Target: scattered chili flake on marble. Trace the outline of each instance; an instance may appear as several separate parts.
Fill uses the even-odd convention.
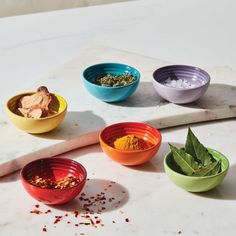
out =
[[[54,224],[55,224],[59,223],[62,219],[62,216],[55,216],[56,220],[55,218]]]
[[[47,229],[45,225],[42,230],[43,232],[47,232]]]
[[[31,211],[29,212],[31,213],[36,214],[39,215],[37,214],[42,214],[43,212],[39,210],[35,209]]]
[[[74,211],[74,216],[77,218],[79,214],[79,212],[78,211]]]
[[[101,218],[101,214],[106,211],[109,206],[105,205],[108,203],[113,205],[113,209],[119,207],[122,201],[117,201],[115,197],[107,196],[107,194],[111,194],[112,190],[109,191],[110,193],[107,192],[108,188],[112,188],[115,183],[117,182],[111,181],[107,185],[102,191],[95,194],[91,196],[83,192],[80,195],[78,199],[80,200],[82,210],[75,210],[71,212],[65,212],[60,215],[55,215],[55,213],[52,215],[56,218],[52,222],[55,229],[57,224],[62,221],[62,223],[66,224],[70,224],[75,227],[80,227],[81,224],[83,228],[84,227],[92,227],[96,228],[105,226]],[[40,211],[40,207],[38,204],[34,207],[38,209],[31,210],[31,213],[38,214],[45,214],[52,213],[51,209]],[[113,219],[110,221],[114,224],[117,222]],[[124,215],[124,212],[120,210],[119,212]],[[129,222],[128,217],[124,221]],[[121,191],[121,193],[126,193],[125,191]],[[66,218],[68,220],[62,220]],[[84,235],[83,233],[79,235]],[[76,223],[76,219],[78,219],[77,221]]]
[[[182,230],[181,232],[179,229],[178,234],[182,234]]]

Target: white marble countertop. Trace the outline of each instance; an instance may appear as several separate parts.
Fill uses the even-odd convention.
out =
[[[181,64],[190,64],[202,67],[227,66],[236,71],[236,35],[234,23],[236,19],[234,10],[236,6],[234,1],[175,1],[165,0],[161,1],[145,0],[101,6],[5,18],[0,18],[0,76],[1,86],[0,105],[3,106],[8,97],[32,87],[40,77],[55,67],[79,53],[82,49],[96,45],[103,45],[121,49]],[[81,206],[78,199],[70,204],[60,207],[49,207],[39,203],[41,211],[51,210],[51,214],[42,214],[38,215],[30,213],[38,203],[26,194],[20,182],[18,172],[0,179],[0,235],[79,235],[83,233],[87,235],[215,235],[232,235],[236,234],[235,217],[236,213],[235,162],[236,126],[235,119],[197,124],[191,126],[201,141],[207,146],[212,147],[226,155],[230,161],[230,170],[223,184],[214,190],[203,194],[192,194],[184,191],[173,184],[164,173],[162,161],[164,154],[168,151],[167,142],[183,144],[188,130],[186,126],[163,130],[163,144],[161,149],[151,162],[145,165],[133,168],[125,167],[113,162],[103,153],[98,145],[81,149],[65,154],[81,162],[86,168],[90,179],[87,183],[85,190],[90,194],[94,194],[112,181],[116,182],[108,194],[113,194],[121,200],[119,206],[107,203],[107,207],[100,216],[104,226],[95,228],[90,226],[84,225],[78,227],[74,226],[79,220],[73,216],[73,211],[79,210]],[[57,224],[53,224],[55,215],[65,215],[67,211],[68,217]],[[11,148],[12,143],[0,143]],[[45,225],[48,232],[41,231]]]

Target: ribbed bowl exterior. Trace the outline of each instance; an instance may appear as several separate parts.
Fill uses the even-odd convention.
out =
[[[200,68],[192,66],[182,65],[172,65],[168,66],[162,67],[156,70],[153,74],[153,78],[152,82],[155,89],[159,95],[168,101],[173,103],[180,104],[189,103],[197,100],[204,95],[210,83],[210,75],[205,71]],[[175,88],[169,87],[164,85],[163,82],[169,78],[174,79],[184,79],[188,81],[196,87],[193,88]]]
[[[102,64],[97,64],[89,67],[84,70],[83,75],[83,79],[84,85],[89,92],[95,97],[103,101],[108,102],[118,102],[126,99],[132,95],[135,91],[137,88],[140,81],[140,74],[138,70],[128,65],[116,63],[100,63]],[[125,86],[113,87],[106,87],[94,84],[95,79],[99,76],[107,74],[121,75],[126,73],[129,73],[133,75],[136,79],[133,83],[130,84]]]
[[[79,163],[73,160],[65,158],[43,158],[29,163],[21,169],[21,180],[23,185],[26,190],[33,198],[46,204],[62,204],[67,202],[75,198],[82,190],[84,186],[86,181],[87,175],[86,169]],[[46,179],[51,178],[49,179],[58,180],[70,176],[76,177],[80,180],[79,184],[71,188],[61,189],[44,189],[33,185],[29,183],[29,180],[35,178],[33,177],[38,176]]]
[[[164,168],[166,173],[172,182],[181,188],[182,188],[187,191],[192,192],[203,192],[208,191],[216,187],[221,184],[227,174],[229,167],[229,162],[227,158],[221,153],[213,149],[209,148],[208,149],[208,150],[213,156],[216,160],[221,160],[221,167],[222,171],[216,175],[200,177],[183,175],[178,172],[173,165],[173,157],[171,152],[170,152],[165,156],[164,161]]]
[[[119,163],[123,165],[129,165],[129,166],[142,164],[148,161],[154,157],[159,149],[161,144],[162,138],[161,133],[156,129],[144,123],[134,122],[123,122],[121,123],[117,123],[109,126],[105,128],[100,132],[99,136],[100,144],[103,150],[110,158]],[[142,150],[126,151],[116,149],[110,145],[110,140],[113,139],[124,136],[129,134],[132,134],[147,141],[150,145],[146,149]]]
[[[64,119],[66,115],[67,111],[67,103],[65,99],[59,95],[53,94],[52,95],[53,99],[51,103],[54,107],[54,103],[58,103],[58,112],[54,115],[37,119],[24,117],[18,112],[18,103],[20,98],[27,95],[31,95],[34,93],[32,92],[27,92],[25,93],[19,94],[9,99],[6,104],[6,110],[9,118],[14,125],[18,128],[28,133],[36,134],[45,133],[50,131],[56,128]]]

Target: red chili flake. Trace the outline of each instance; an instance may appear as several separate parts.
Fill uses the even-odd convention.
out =
[[[39,205],[37,204],[34,206],[37,208],[39,208]]]
[[[74,214],[76,218],[78,217],[79,213],[78,211],[74,211]]]
[[[72,222],[68,221],[67,220],[67,224],[70,224]]]
[[[85,196],[86,195],[83,191],[81,194],[81,196]]]
[[[112,223],[116,223],[113,219]]]
[[[65,217],[68,217],[68,214],[66,212]]]
[[[46,214],[51,213],[51,210],[49,208],[48,210],[43,213]]]
[[[183,231],[178,231],[178,234],[181,234],[182,232]]]
[[[29,212],[31,213],[38,214],[42,214],[42,212],[36,209],[33,210]]]
[[[122,193],[127,193],[124,191],[122,191]]]
[[[90,223],[83,223],[86,225],[90,225]]]
[[[55,216],[56,220],[55,219],[54,224],[56,224],[61,221],[62,217],[63,216]]]
[[[75,224],[76,227],[80,226],[78,225],[80,224]]]
[[[108,187],[112,187],[112,185],[108,185]]]
[[[93,220],[91,218],[89,219],[92,225],[94,225],[95,224]]]
[[[104,224],[101,224],[101,227],[104,227]]]
[[[98,216],[93,217],[96,219],[98,219]]]
[[[47,229],[45,225],[42,230],[43,232],[47,232]]]
[[[124,220],[127,222],[129,222],[129,219],[127,218]]]
[[[80,183],[80,179],[77,179],[79,178],[73,176],[69,176],[64,178],[58,179],[60,180],[55,180],[48,178],[45,179],[39,176],[35,176],[35,177],[29,180],[30,184],[31,184],[38,187],[45,189],[60,189],[71,188],[79,184]]]
[[[105,210],[107,208],[103,207],[102,206],[102,210]]]
[[[87,182],[88,181],[91,179],[87,178]]]
[[[96,220],[96,224],[102,223],[101,222],[101,220]]]

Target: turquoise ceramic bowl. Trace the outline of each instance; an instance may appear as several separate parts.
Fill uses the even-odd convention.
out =
[[[138,70],[128,65],[116,63],[103,63],[99,64],[93,65],[85,69],[83,73],[83,79],[84,85],[89,92],[90,93],[95,97],[103,101],[108,102],[118,102],[126,99],[132,95],[135,91],[137,88],[140,81],[140,74]],[[130,84],[125,86],[113,87],[106,87],[98,85],[97,86],[94,82],[97,77],[106,74],[110,74],[119,75],[124,74],[126,73],[131,73],[137,79],[132,83]]]
[[[227,158],[221,153],[215,150],[208,148],[208,151],[212,154],[215,159],[223,161],[222,162],[222,167],[221,165],[222,170],[221,172],[215,175],[202,177],[194,177],[185,175],[178,173],[178,172],[173,161],[173,157],[171,152],[170,152],[165,156],[164,161],[164,168],[166,173],[172,182],[176,184],[178,186],[190,192],[204,192],[212,189],[218,186],[224,179],[228,171],[229,167],[229,162]]]

